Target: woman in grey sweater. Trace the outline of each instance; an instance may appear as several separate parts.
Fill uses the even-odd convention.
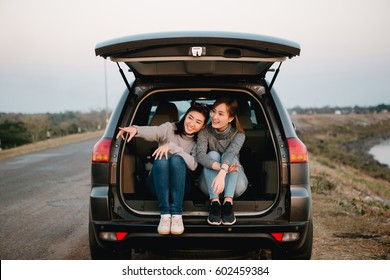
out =
[[[157,126],[138,126],[120,127],[116,138],[125,139],[125,133],[129,134],[127,141],[128,142],[134,137],[140,137],[148,141],[156,141],[160,144],[151,156],[155,158],[151,172],[146,180],[154,187],[158,199],[161,216],[159,225],[157,229],[158,233],[163,234],[181,234],[185,231],[182,219],[182,211],[186,179],[189,175],[188,170],[194,171],[197,167],[197,163],[195,159],[191,154],[195,147],[196,137],[199,131],[204,127],[208,120],[209,116],[209,111],[206,106],[198,103],[193,103],[181,120],[176,123],[167,122]]]
[[[196,160],[204,167],[200,175],[200,187],[204,193],[208,194],[210,198],[210,213],[207,220],[209,224],[214,225],[233,225],[236,221],[233,210],[233,198],[239,196],[246,190],[248,183],[247,178],[239,162],[239,152],[245,140],[245,135],[239,121],[238,110],[238,105],[235,99],[228,98],[221,98],[214,103],[210,114],[211,120],[211,126],[207,126],[199,132],[197,142]],[[222,208],[220,199],[223,199]]]

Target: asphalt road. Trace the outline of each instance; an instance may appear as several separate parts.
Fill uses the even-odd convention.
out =
[[[99,138],[84,141],[0,161],[0,260],[90,260],[88,233],[88,220],[90,185],[90,169],[92,148]],[[155,259],[159,257],[148,252],[137,252],[133,254],[133,259]]]
[[[90,186],[90,163],[92,148],[98,139],[93,139],[85,141],[0,161],[0,260],[36,260],[41,259],[50,260],[89,259],[88,230],[88,210]]]
[[[0,161],[0,260],[90,260],[88,234],[88,220],[90,185],[90,164],[92,149],[98,138],[84,141]],[[189,258],[187,251],[182,257],[178,252],[173,255],[138,251],[133,253],[133,259],[144,259]],[[217,258],[228,256],[218,254]],[[215,257],[211,254],[207,259]],[[195,251],[195,258],[199,257]],[[235,254],[234,258],[241,256]]]

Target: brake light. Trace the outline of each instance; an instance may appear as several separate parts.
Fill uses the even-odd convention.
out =
[[[116,233],[116,237],[118,241],[120,241],[124,239],[124,238],[127,234],[127,232],[116,232],[115,235]]]
[[[289,138],[287,139],[289,150],[290,162],[293,163],[303,163],[308,162],[308,152],[306,147],[300,139],[296,138]]]
[[[299,240],[300,236],[300,233],[298,232],[276,232],[271,234],[275,239],[276,241],[281,242],[289,242]]]
[[[281,242],[283,238],[283,233],[271,233],[272,236],[279,242]]]
[[[102,240],[113,241],[121,241],[126,237],[128,233],[126,232],[100,232],[99,235]]]
[[[96,143],[93,149],[92,158],[92,162],[104,163],[108,163],[110,158],[110,150],[112,139],[108,138],[102,138]]]

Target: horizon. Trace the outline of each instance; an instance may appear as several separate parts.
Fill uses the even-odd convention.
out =
[[[114,109],[125,88],[117,67],[114,63],[95,56],[94,49],[97,43],[124,36],[153,32],[178,31],[213,30],[261,34],[293,41],[301,45],[301,54],[283,63],[274,87],[286,108],[300,107],[349,106],[372,106],[390,103],[390,84],[386,80],[390,73],[390,36],[386,36],[390,20],[386,12],[390,10],[390,1],[382,0],[361,1],[311,0],[278,0],[272,1],[242,0],[238,6],[235,1],[224,1],[224,6],[217,1],[198,0],[196,5],[184,5],[179,0],[154,1],[145,3],[120,0],[114,2],[119,8],[112,12],[103,0],[70,1],[50,0],[2,0],[0,4],[0,32],[2,36],[2,50],[0,54],[0,112],[16,112],[27,113],[79,111]],[[145,22],[145,13],[133,12],[148,10],[148,20]]]
[[[352,109],[352,110],[357,107],[357,108],[362,109],[373,109],[381,106],[390,107],[390,103],[386,104],[387,103],[379,103],[381,104],[373,105],[361,106],[357,105],[335,106],[331,106],[327,105],[319,107],[305,107],[297,106],[289,108],[286,107],[286,110],[290,111],[295,109],[306,110],[316,110],[329,109],[333,110],[342,109]],[[36,115],[51,114],[56,115],[54,114],[76,113],[86,114],[90,113],[95,112],[101,113],[107,111],[104,109],[90,109],[87,111],[80,111],[68,110],[56,112],[36,112],[32,113],[14,112],[1,112],[0,110],[0,116],[3,115]],[[111,114],[114,108],[113,109],[109,109],[108,113]]]

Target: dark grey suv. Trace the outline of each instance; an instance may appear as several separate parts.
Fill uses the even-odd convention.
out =
[[[300,54],[300,46],[293,42],[277,38],[252,34],[217,32],[177,32],[136,35],[100,43],[96,47],[96,55],[110,59],[117,64],[126,85],[126,89],[111,117],[103,137],[93,148],[89,232],[91,259],[131,258],[134,249],[185,250],[245,250],[257,252],[267,249],[273,259],[311,259],[313,229],[312,216],[312,201],[309,180],[309,167],[307,149],[297,136],[290,118],[273,87],[274,82],[282,62]],[[209,211],[209,198],[198,189],[198,178],[194,176],[192,189],[185,194],[183,218],[186,231],[181,235],[159,235],[156,231],[160,216],[156,198],[144,184],[150,164],[150,153],[158,144],[136,137],[128,143],[121,139],[116,139],[118,128],[130,125],[157,125],[167,121],[177,122],[194,101],[212,105],[219,97],[233,97],[239,103],[240,121],[245,131],[246,139],[240,153],[240,160],[249,181],[248,187],[244,194],[235,200],[235,214],[238,221],[232,226],[211,226],[206,221]],[[133,73],[126,75],[122,67]],[[266,79],[267,72],[270,76],[270,83]],[[277,69],[270,69],[275,63]]]

